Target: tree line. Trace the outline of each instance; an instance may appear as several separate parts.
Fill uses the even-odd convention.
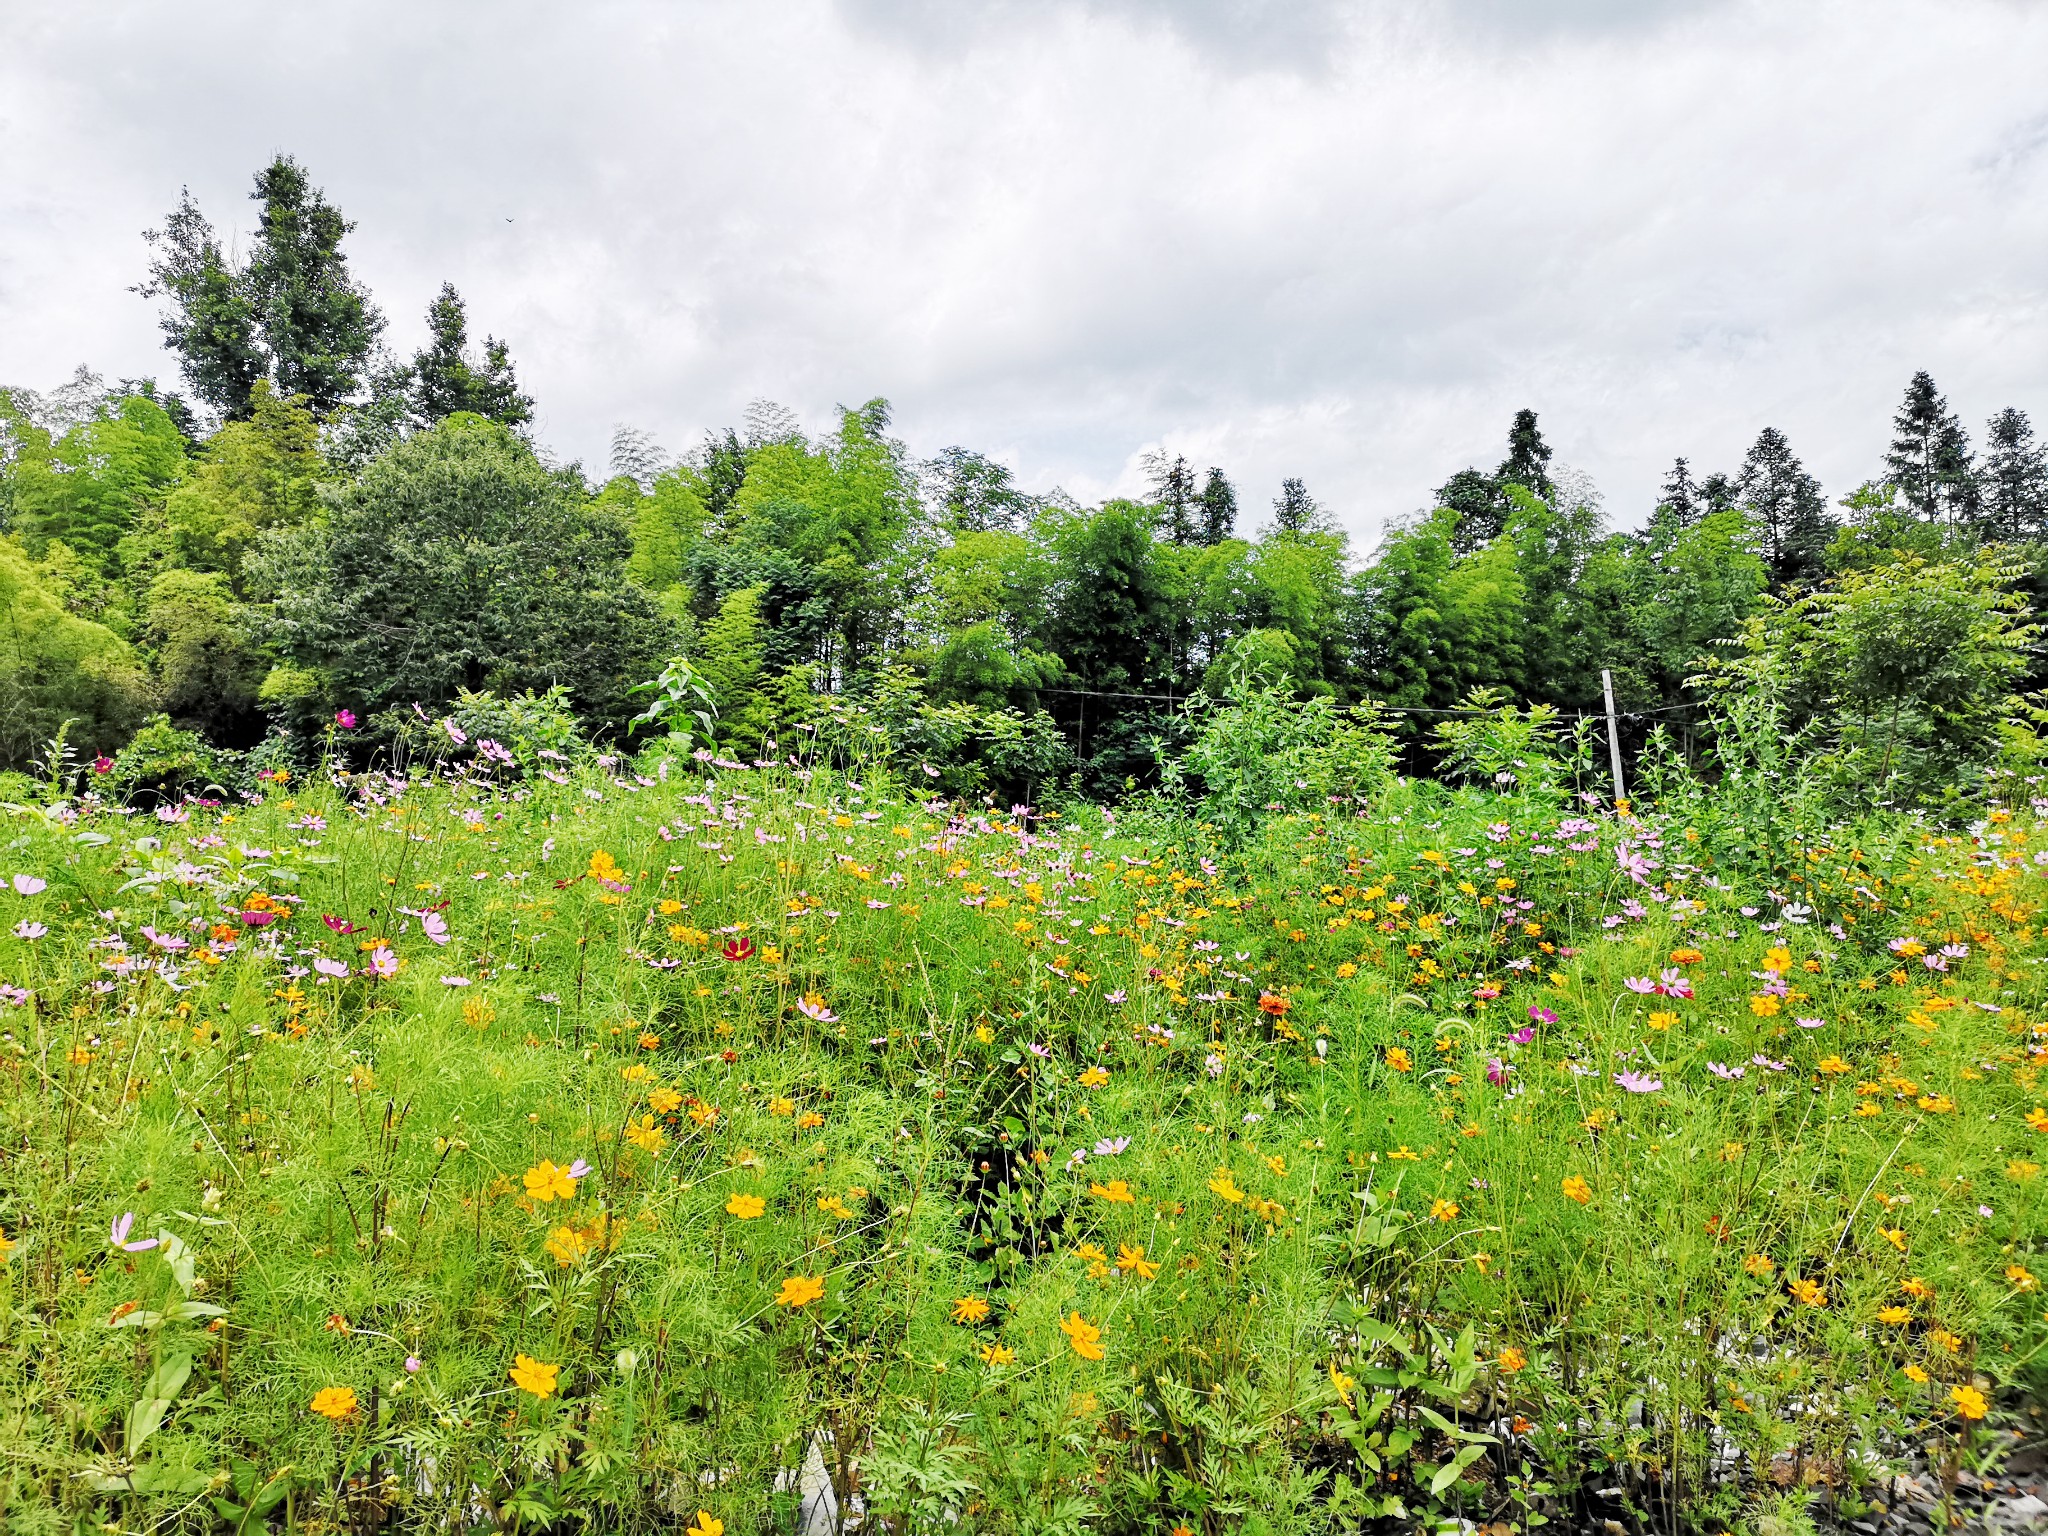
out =
[[[1848,699],[1834,639],[1858,591],[1894,602],[1954,588],[1962,630],[1986,657],[1965,688],[1980,743],[2023,713],[2034,670],[2024,631],[2048,561],[2048,454],[2017,407],[1989,420],[1981,453],[1926,372],[1907,384],[1883,465],[1832,502],[1777,428],[1764,428],[1739,467],[1700,475],[1680,456],[1640,531],[1613,530],[1593,487],[1556,463],[1533,410],[1513,417],[1498,466],[1451,472],[1427,506],[1361,551],[1298,478],[1254,514],[1224,468],[1155,456],[1144,496],[1083,506],[1064,494],[1027,495],[1001,463],[959,445],[923,460],[892,434],[885,400],[844,409],[821,435],[766,401],[680,456],[621,428],[603,472],[556,462],[532,435],[533,410],[504,340],[473,341],[465,302],[450,283],[427,303],[428,344],[400,359],[343,249],[352,226],[289,156],[255,177],[256,235],[238,258],[187,193],[148,239],[142,295],[157,301],[182,388],[81,375],[57,391],[0,390],[0,766],[25,767],[61,729],[83,751],[114,753],[150,718],[220,749],[289,757],[347,712],[361,748],[400,739],[422,711],[485,696],[558,712],[591,737],[625,737],[643,685],[677,657],[715,705],[719,750],[751,756],[852,700],[921,752],[985,758],[991,784],[1069,775],[1094,791],[1150,779],[1162,744],[1185,734],[1187,699],[1253,686],[1298,699],[1442,712],[1497,693],[1565,712],[1598,708],[1605,668],[1626,711],[1683,713],[1717,658],[1769,651],[1809,716],[1878,707]],[[1891,681],[1911,739],[1932,752],[1960,718],[1931,702],[1937,656]]]

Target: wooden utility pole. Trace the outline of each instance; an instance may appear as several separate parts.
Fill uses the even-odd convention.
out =
[[[1603,668],[1602,677],[1606,717],[1606,724],[1616,807],[1621,807],[1626,798],[1623,780],[1622,761],[1611,671]]]

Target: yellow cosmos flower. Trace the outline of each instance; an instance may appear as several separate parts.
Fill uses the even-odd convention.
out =
[[[1016,1357],[1013,1350],[1003,1344],[990,1344],[981,1350],[980,1357],[984,1364],[993,1367],[1008,1365],[1014,1363]]]
[[[1353,1392],[1356,1386],[1356,1380],[1338,1369],[1337,1365],[1333,1361],[1328,1368],[1332,1385],[1339,1397],[1347,1407],[1354,1406]]]
[[[1099,1361],[1105,1357],[1101,1342],[1102,1334],[1101,1328],[1088,1322],[1080,1313],[1062,1316],[1059,1325],[1061,1331],[1067,1334],[1073,1351],[1084,1359]]]
[[[723,1522],[713,1517],[707,1511],[699,1510],[695,1524],[686,1529],[685,1536],[723,1536],[724,1530]]]
[[[1393,1071],[1406,1073],[1412,1070],[1413,1063],[1407,1051],[1403,1047],[1395,1046],[1388,1048],[1385,1058],[1387,1066]]]
[[[569,1167],[558,1166],[554,1162],[544,1160],[524,1173],[524,1184],[528,1196],[538,1203],[548,1203],[558,1199],[569,1200],[575,1198],[579,1175],[572,1174]]]
[[[1802,1304],[1821,1309],[1827,1305],[1826,1293],[1818,1283],[1808,1278],[1794,1278],[1788,1282],[1788,1289]]]
[[[1110,1078],[1110,1074],[1100,1066],[1091,1066],[1079,1075],[1078,1081],[1083,1087],[1098,1088],[1106,1084]]]
[[[1877,1321],[1888,1326],[1901,1326],[1911,1322],[1913,1314],[1909,1308],[1898,1305],[1890,1305],[1879,1310],[1876,1314]]]
[[[1514,1374],[1525,1368],[1528,1362],[1525,1354],[1517,1348],[1510,1346],[1501,1350],[1498,1359],[1498,1364],[1501,1371],[1507,1374]]]
[[[1146,1259],[1144,1247],[1119,1244],[1117,1268],[1123,1273],[1136,1275],[1143,1280],[1151,1280],[1156,1276],[1159,1267],[1157,1263]]]
[[[1582,1176],[1574,1175],[1564,1179],[1561,1184],[1561,1192],[1568,1198],[1583,1205],[1589,1204],[1593,1196],[1592,1188]]]
[[[971,1296],[956,1299],[952,1305],[952,1322],[964,1324],[976,1324],[987,1318],[990,1312],[989,1304],[984,1298]]]
[[[1930,1379],[1929,1373],[1917,1364],[1907,1364],[1903,1369],[1903,1373],[1912,1381],[1918,1384],[1926,1384]]]
[[[1978,1389],[1970,1385],[1958,1385],[1951,1388],[1949,1396],[1958,1414],[1966,1420],[1975,1421],[1983,1419],[1986,1415],[1988,1408],[1987,1400]]]
[[[1107,1185],[1093,1181],[1090,1186],[1090,1194],[1109,1203],[1134,1203],[1134,1197],[1124,1179],[1111,1180]]]
[[[1454,1221],[1460,1213],[1460,1206],[1454,1201],[1437,1198],[1432,1201],[1431,1217],[1441,1222]]]
[[[1745,1272],[1754,1278],[1764,1278],[1774,1273],[1776,1267],[1773,1261],[1760,1254],[1752,1254],[1744,1259],[1743,1267]]]
[[[2008,1281],[2019,1291],[2026,1292],[2034,1290],[2038,1283],[2037,1278],[2023,1266],[2015,1264],[2006,1269],[2005,1274]]]
[[[1230,1169],[1225,1168],[1219,1170],[1208,1182],[1209,1189],[1222,1198],[1232,1203],[1241,1203],[1245,1198],[1245,1193],[1235,1185]]]
[[[522,1353],[515,1356],[515,1363],[508,1373],[515,1386],[542,1401],[555,1394],[560,1368],[558,1364],[546,1364]]]
[[[825,1290],[825,1279],[824,1275],[812,1276],[800,1275],[783,1279],[774,1305],[798,1309],[822,1298]]]
[[[310,1404],[311,1411],[337,1422],[352,1415],[357,1408],[357,1396],[352,1388],[331,1386],[322,1389],[315,1394]]]
[[[727,1213],[740,1220],[751,1220],[759,1217],[765,1212],[765,1200],[759,1196],[735,1191],[725,1204],[724,1208]]]
[[[674,1089],[664,1087],[653,1090],[648,1096],[648,1104],[655,1114],[664,1115],[672,1114],[682,1106],[682,1095]]]

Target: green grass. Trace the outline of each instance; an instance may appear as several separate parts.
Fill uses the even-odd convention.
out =
[[[1141,844],[1085,806],[1045,820],[954,813],[840,780],[724,770],[708,784],[673,764],[502,790],[462,779],[277,787],[261,805],[156,816],[20,808],[4,824],[4,905],[0,1187],[0,1500],[19,1528],[474,1528],[793,1529],[792,1473],[821,1434],[840,1486],[897,1529],[1108,1531],[1336,1530],[1439,1510],[1526,1526],[1610,1486],[1659,1523],[1719,1529],[1772,1480],[1808,1479],[1849,1515],[1910,1448],[1932,1443],[1950,1468],[1994,1458],[2026,1421],[2043,1336],[2038,1159],[2040,831],[2028,811],[1946,838],[1905,819],[1757,844],[1709,815],[1627,817],[1408,785],[1367,819],[1290,818],[1226,860],[1184,826]],[[514,1383],[518,1356],[557,1369],[545,1397]],[[1986,1423],[1960,1417],[1956,1390],[1977,1382],[1993,1403]],[[1689,1000],[1631,990],[1670,972],[1690,982]],[[1776,889],[1813,910],[1771,933]]]

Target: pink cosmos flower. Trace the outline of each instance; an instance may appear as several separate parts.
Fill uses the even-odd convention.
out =
[[[1627,1091],[1636,1094],[1644,1094],[1662,1091],[1663,1085],[1660,1079],[1632,1071],[1626,1071],[1613,1075],[1613,1081]]]
[[[395,976],[399,968],[397,957],[387,946],[380,945],[371,952],[367,971],[382,979],[388,979]]]
[[[26,897],[37,895],[45,889],[47,882],[42,878],[28,874],[18,873],[12,877],[12,885],[17,894]]]
[[[152,1250],[160,1245],[160,1239],[152,1238],[129,1241],[127,1236],[133,1227],[135,1219],[133,1212],[125,1212],[110,1225],[110,1246],[125,1252],[142,1252]]]
[[[451,940],[445,921],[438,912],[428,911],[421,915],[422,932],[436,945],[445,945]]]
[[[349,973],[349,967],[342,961],[323,956],[315,959],[312,967],[324,976],[337,978],[346,977]]]
[[[358,724],[357,718],[352,711],[345,708],[336,712],[334,719],[336,726],[342,730],[353,730]]]

